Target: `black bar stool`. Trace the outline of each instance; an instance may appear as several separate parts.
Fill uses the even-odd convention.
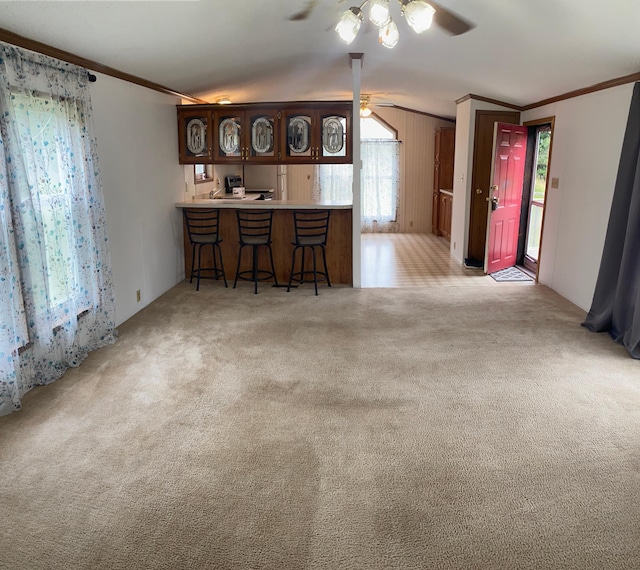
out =
[[[219,209],[193,210],[184,209],[184,218],[187,229],[190,242],[192,245],[192,259],[190,277],[191,284],[195,275],[197,278],[197,285],[196,290],[199,291],[200,279],[218,279],[222,277],[224,281],[225,287],[227,287],[227,283],[224,271],[222,256],[220,245],[222,240],[219,236]],[[213,267],[202,267],[201,259],[202,247],[209,245],[212,247],[213,261]],[[194,269],[195,263],[196,245],[198,248],[198,268]],[[219,255],[220,267],[218,267],[216,252]],[[203,275],[203,272],[207,273],[211,272],[211,275]]]
[[[258,293],[258,281],[273,279],[276,287],[278,284],[273,259],[271,244],[271,235],[273,210],[237,210],[240,249],[239,249],[236,275],[233,288],[236,288],[238,279],[251,281],[255,283],[254,294]],[[258,268],[258,253],[260,246],[268,249],[271,267],[271,271]],[[240,271],[242,252],[244,248],[250,246],[252,249],[252,270]]]
[[[293,281],[300,283],[314,283],[316,296],[318,294],[318,280],[326,281],[328,286],[331,287],[327,265],[325,248],[327,240],[330,210],[305,210],[297,211],[293,210],[295,239],[292,243],[294,247],[289,282],[287,290],[289,292]],[[305,270],[305,249],[310,248],[313,262],[313,270]],[[317,271],[316,248],[321,249],[324,268],[324,272]],[[296,257],[296,252],[302,247],[300,271],[294,272]]]

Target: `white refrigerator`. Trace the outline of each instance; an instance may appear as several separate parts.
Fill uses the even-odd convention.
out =
[[[243,181],[247,192],[273,190],[273,198],[277,200],[287,200],[287,165],[245,165],[243,168]]]

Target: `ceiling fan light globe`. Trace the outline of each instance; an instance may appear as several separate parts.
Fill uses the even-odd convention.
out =
[[[409,26],[417,33],[422,33],[431,27],[435,10],[430,4],[423,0],[412,0],[403,5],[402,12]]]
[[[385,47],[390,49],[396,46],[399,40],[399,31],[397,25],[391,20],[387,25],[379,30],[379,42]]]
[[[387,25],[391,19],[389,5],[389,0],[369,0],[369,19],[373,24],[379,28]]]
[[[335,30],[344,42],[348,45],[352,43],[357,36],[361,26],[363,18],[361,10],[356,7],[352,7],[344,12],[335,29]]]
[[[360,101],[360,117],[366,118],[366,117],[370,116],[372,112],[368,105],[370,101],[370,96],[362,94]]]

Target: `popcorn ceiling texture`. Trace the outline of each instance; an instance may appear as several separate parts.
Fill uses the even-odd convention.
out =
[[[386,289],[323,288],[317,298],[309,286],[290,292],[265,286],[254,296],[248,283],[235,290],[209,280],[198,293],[184,281],[121,326],[118,343],[95,352],[56,383],[30,391],[24,398],[22,411],[0,419],[0,569],[390,569],[630,569],[640,567],[640,378],[638,364],[608,338],[580,328],[583,312],[543,286],[504,283],[491,287],[445,287]]]

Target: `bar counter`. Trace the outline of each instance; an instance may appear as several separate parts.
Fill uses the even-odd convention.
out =
[[[234,199],[199,199],[190,201],[176,203],[176,207],[182,209],[220,209],[220,226],[221,248],[226,278],[232,286],[235,275],[239,245],[239,238],[235,211],[239,209],[248,210],[260,209],[273,210],[272,248],[277,278],[280,283],[288,283],[293,247],[292,242],[294,238],[293,210],[326,209],[331,210],[326,251],[329,274],[332,283],[352,285],[352,203],[343,201],[246,200]],[[190,276],[192,250],[187,231],[183,226],[185,263],[185,276]],[[251,266],[250,248],[245,248],[240,270],[249,270]],[[269,268],[268,252],[266,248],[260,248],[259,267]],[[211,247],[205,247],[202,254],[202,264],[208,266],[212,264]]]

